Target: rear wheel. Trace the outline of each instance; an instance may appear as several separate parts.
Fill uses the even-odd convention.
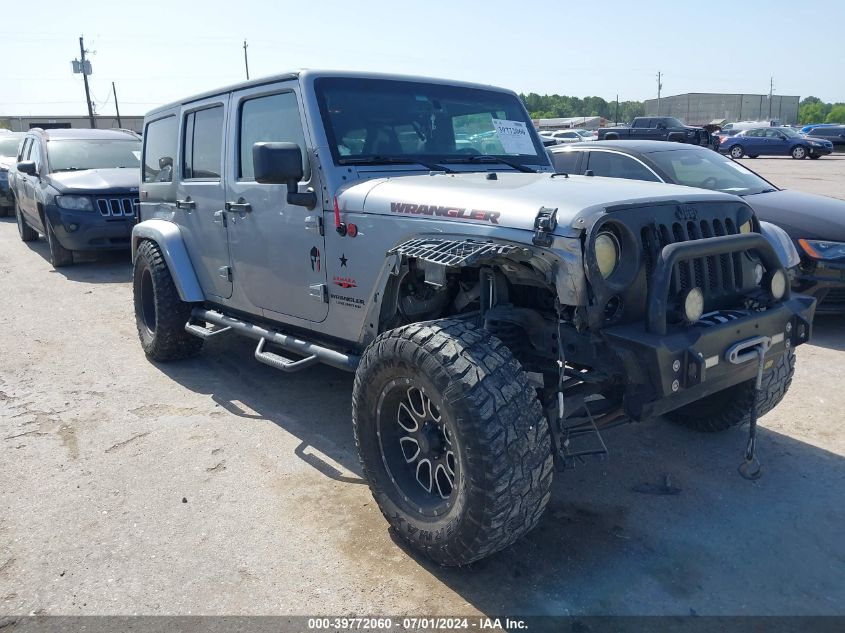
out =
[[[488,333],[462,321],[448,320],[413,324],[383,333],[365,351],[357,371],[353,391],[353,426],[362,467],[378,506],[396,533],[412,547],[443,565],[462,565],[483,558],[513,543],[536,525],[548,501],[553,471],[549,426],[535,392],[521,366],[502,342]]]
[[[754,381],[748,381],[729,388],[670,412],[666,416],[671,421],[696,431],[709,432],[720,432],[749,421],[750,408],[756,391]],[[791,349],[778,357],[764,372],[761,389],[756,402],[758,416],[762,416],[771,410],[783,399],[791,384],[795,367],[795,351]]]
[[[791,154],[793,159],[797,159],[798,160],[806,158],[808,154],[807,149],[800,145],[793,148]]]
[[[18,203],[15,200],[15,213],[20,237],[23,242],[30,242],[36,240],[38,237],[38,232],[29,225],[25,219]]]
[[[50,257],[50,261],[54,268],[64,267],[73,264],[73,251],[65,248],[60,244],[55,234],[49,219],[45,218],[44,222],[49,249]]]
[[[168,267],[157,244],[146,239],[139,247],[135,259],[133,275],[133,289],[136,324],[143,350],[148,357],[157,361],[165,361],[185,358],[195,355],[202,348],[203,340],[187,333],[184,328],[191,315],[192,305],[181,300]]]
[[[735,159],[739,159],[744,155],[744,151],[741,145],[735,145],[730,148],[729,152],[731,157]]]

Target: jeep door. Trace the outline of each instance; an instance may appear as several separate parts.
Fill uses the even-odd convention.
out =
[[[323,321],[328,313],[325,251],[321,225],[322,212],[319,206],[312,210],[286,203],[286,185],[256,183],[254,178],[253,145],[258,142],[285,141],[297,143],[302,150],[305,176],[300,190],[310,187],[320,192],[319,178],[308,157],[306,128],[297,81],[289,81],[245,89],[231,94],[228,138],[233,144],[228,153],[227,179],[229,234],[235,280],[239,290],[255,306],[269,312],[296,317],[309,321]]]
[[[228,298],[232,295],[232,272],[230,264],[227,229],[224,214],[226,195],[223,171],[224,140],[227,94],[192,104],[182,109],[177,195],[175,216],[205,296]]]

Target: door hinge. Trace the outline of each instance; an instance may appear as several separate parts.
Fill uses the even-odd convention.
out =
[[[319,215],[311,215],[305,217],[305,226],[306,230],[313,231],[317,231],[320,236],[324,236],[324,231],[322,217]]]
[[[227,281],[231,282],[233,278],[232,268],[228,266],[223,266],[219,268],[219,276]]]
[[[227,224],[226,214],[225,210],[217,210],[213,215],[215,223],[221,224],[223,228],[227,228],[228,222]]]
[[[314,299],[320,302],[324,303],[328,303],[329,299],[328,294],[328,289],[326,284],[313,284],[309,286],[309,295]]]

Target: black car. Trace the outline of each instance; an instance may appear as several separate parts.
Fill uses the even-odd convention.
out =
[[[845,201],[818,195],[780,189],[744,166],[727,157],[700,147],[653,141],[605,141],[598,143],[586,143],[548,148],[557,172],[663,182],[715,190],[742,196],[754,210],[758,218],[780,227],[790,236],[802,259],[793,285],[798,292],[815,296],[819,302],[817,313],[845,313]]]
[[[714,140],[705,129],[686,125],[678,119],[673,117],[636,117],[629,126],[602,128],[598,130],[599,140],[655,140],[686,143],[705,146],[711,146]]]
[[[20,143],[25,135],[21,133],[9,132],[5,130],[0,130],[0,217],[6,217],[14,207],[14,203],[8,181],[8,170],[16,161]]]
[[[836,126],[830,126],[816,127],[809,130],[806,135],[830,141],[833,145],[834,152],[845,152],[845,125],[838,125]]]
[[[20,148],[15,166],[10,169],[9,177],[21,239],[27,241],[37,239],[39,231],[47,237],[52,265],[58,267],[73,264],[73,251],[129,249],[140,182],[140,137],[133,132],[124,130],[59,129],[51,130],[32,129],[28,132]]]

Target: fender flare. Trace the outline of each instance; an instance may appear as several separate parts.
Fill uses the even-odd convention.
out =
[[[784,269],[790,269],[800,264],[800,256],[792,240],[786,232],[781,228],[768,222],[760,221],[760,232],[772,245]]]
[[[131,242],[131,256],[134,265],[138,247],[142,240],[151,240],[159,246],[166,262],[181,300],[187,302],[203,302],[205,298],[183,240],[178,226],[171,222],[159,219],[150,219],[133,226]]]

